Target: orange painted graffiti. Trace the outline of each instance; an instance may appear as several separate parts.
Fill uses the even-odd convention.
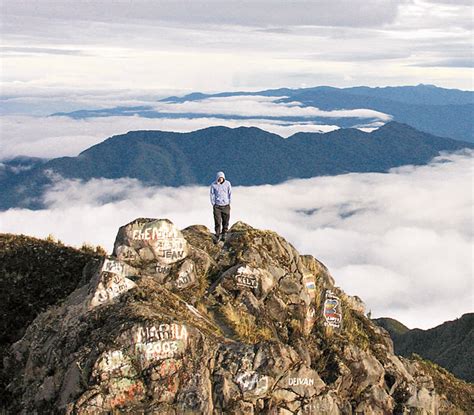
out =
[[[144,393],[144,390],[142,384],[131,380],[127,379],[127,384],[129,381],[129,385],[122,389],[122,385],[119,385],[119,389],[118,394],[112,397],[110,401],[110,405],[112,409],[115,408],[124,406],[128,402],[135,400],[142,397]]]

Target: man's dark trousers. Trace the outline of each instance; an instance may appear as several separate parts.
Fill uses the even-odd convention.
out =
[[[230,216],[230,205],[218,206],[220,205],[213,205],[213,213],[215,226],[215,230],[216,236],[220,236],[221,232],[221,225],[222,227],[222,234],[226,233],[228,229],[229,222]]]

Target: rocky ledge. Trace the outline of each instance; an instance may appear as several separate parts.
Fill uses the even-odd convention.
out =
[[[90,281],[70,294],[63,303],[39,315],[28,328],[23,338],[12,346],[4,364],[9,378],[7,412],[26,414],[42,413],[85,414],[120,413],[151,414],[403,414],[472,413],[473,386],[455,379],[449,388],[441,388],[439,381],[450,375],[418,361],[397,357],[387,332],[374,324],[364,314],[364,304],[359,298],[346,295],[335,283],[327,268],[312,256],[299,254],[290,243],[272,231],[257,230],[239,221],[231,228],[223,245],[214,244],[211,233],[205,226],[192,226],[180,231],[167,219],[138,219],[119,229],[111,257],[92,260],[84,269],[84,281]]]

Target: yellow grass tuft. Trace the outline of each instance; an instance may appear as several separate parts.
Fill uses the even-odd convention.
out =
[[[269,340],[273,338],[273,333],[269,327],[263,327],[258,325],[254,316],[240,309],[236,308],[229,304],[221,306],[221,311],[227,321],[233,330],[241,340],[254,344],[260,341]]]

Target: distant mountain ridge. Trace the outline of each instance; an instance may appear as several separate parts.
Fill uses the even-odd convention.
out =
[[[376,97],[382,99],[387,99],[408,104],[431,105],[461,105],[474,103],[474,92],[455,89],[450,89],[438,87],[434,85],[421,84],[414,86],[400,86],[374,87],[362,86],[342,88],[327,86],[320,86],[294,89],[290,88],[283,88],[255,91],[251,92],[243,91],[208,94],[196,92],[182,96],[173,96],[162,99],[159,101],[172,102],[181,102],[204,99],[211,97],[223,97],[244,95],[261,95],[272,96],[291,95],[306,98],[314,94],[319,94],[332,93],[337,100],[339,94],[349,94],[357,96]],[[326,107],[320,109],[331,109],[330,104]]]
[[[389,318],[380,318],[372,320],[377,324],[388,331],[394,342],[395,353],[408,357],[415,353],[440,365],[449,370],[459,378],[474,383],[474,313],[468,313],[455,320],[446,322],[429,330],[414,329],[410,330],[401,323],[396,320]]]
[[[393,167],[409,164],[421,165],[427,163],[441,151],[453,151],[465,148],[474,148],[474,144],[433,136],[396,122],[391,122],[368,134],[357,129],[341,129],[324,134],[314,133],[297,133],[286,139],[255,127],[241,127],[232,129],[227,127],[211,127],[187,133],[160,131],[134,131],[112,137],[84,151],[77,157],[60,157],[34,166],[28,170],[0,175],[0,184],[2,188],[1,209],[20,206],[38,209],[43,207],[41,196],[43,192],[52,182],[52,176],[59,175],[65,178],[91,179],[100,177],[114,179],[126,177],[138,179],[147,185],[163,186],[206,185],[213,179],[216,170],[224,170],[236,185],[276,184],[294,178],[308,178],[324,175],[335,175],[350,172],[383,172]]]
[[[420,84],[415,86],[377,87],[368,87],[364,86],[345,88],[323,86],[295,89],[283,88],[255,91],[224,92],[211,94],[196,92],[180,97],[174,96],[163,98],[158,102],[171,103],[181,103],[189,101],[199,101],[204,99],[249,96],[284,97],[272,102],[279,103],[299,102],[303,107],[315,107],[325,111],[340,110],[369,109],[390,115],[394,121],[409,124],[419,130],[439,136],[474,142],[474,130],[472,121],[474,117],[474,92],[442,88],[431,85]],[[122,107],[56,113],[52,116],[66,116],[79,119],[91,117],[124,116],[137,115],[148,118],[197,118],[210,116],[222,119],[263,119],[293,122],[311,122],[315,124],[328,124],[346,128],[368,125],[378,120],[370,117],[306,116],[270,116],[256,115],[248,116],[236,114],[203,113],[186,111],[180,112],[162,110],[158,111],[152,106],[143,106]]]

